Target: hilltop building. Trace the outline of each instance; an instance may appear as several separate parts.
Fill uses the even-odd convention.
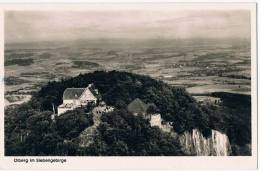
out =
[[[94,95],[99,93],[98,92],[96,89],[94,89],[92,84],[89,84],[88,87],[84,88],[68,88],[64,91],[63,96],[63,104],[59,105],[58,108],[58,116],[66,112],[66,111],[73,110],[78,107],[82,106],[86,106],[88,103],[92,103],[96,104],[97,102],[97,97]]]
[[[127,110],[134,115],[141,115],[145,118],[149,120],[152,127],[156,126],[166,132],[170,132],[172,129],[172,123],[164,121],[161,117],[161,115],[158,110],[156,106],[153,104],[147,104],[138,98],[136,98],[127,106]]]
[[[129,105],[128,103],[127,109],[129,112],[135,115],[142,114],[140,115],[146,116],[147,114],[148,105],[143,102],[143,101],[138,98],[134,99]]]

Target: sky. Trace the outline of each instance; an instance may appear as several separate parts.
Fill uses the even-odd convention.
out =
[[[79,11],[5,11],[5,43],[12,43],[34,42],[49,41],[69,41],[80,40],[103,39],[182,39],[205,38],[250,38],[250,11],[242,10],[192,10],[142,10],[101,10]]]

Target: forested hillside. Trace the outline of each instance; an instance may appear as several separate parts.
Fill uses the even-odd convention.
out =
[[[230,111],[231,107],[226,107],[227,102],[223,101],[223,105],[217,108],[213,106],[201,106],[182,88],[169,86],[161,81],[155,80],[147,76],[138,75],[130,73],[114,71],[109,72],[101,71],[97,71],[58,82],[51,82],[42,87],[40,91],[33,95],[32,99],[27,103],[15,108],[10,108],[5,111],[5,143],[6,155],[114,155],[185,155],[175,137],[156,128],[151,127],[146,119],[140,116],[132,116],[126,109],[128,104],[135,99],[138,98],[147,103],[154,103],[158,108],[163,119],[173,123],[175,133],[180,134],[186,131],[190,131],[195,128],[199,129],[205,137],[210,136],[211,129],[216,129],[228,134],[231,138],[231,143],[242,145],[247,144],[251,142],[250,129],[250,113],[250,109],[249,102],[242,105],[247,105],[242,114],[248,119],[236,122],[239,118],[235,116],[235,111]],[[72,111],[67,112],[59,117],[55,123],[49,118],[53,111],[53,105],[55,108],[62,103],[62,96],[65,89],[71,87],[85,87],[92,82],[100,93],[103,99],[107,104],[116,108],[114,112],[104,114],[101,118],[102,122],[98,128],[95,142],[92,146],[85,148],[78,147],[77,136],[86,128],[94,124],[88,107],[82,108]],[[237,130],[237,135],[231,132]],[[238,127],[244,130],[239,131]],[[225,115],[220,112],[225,111]],[[240,133],[246,137],[243,138]]]

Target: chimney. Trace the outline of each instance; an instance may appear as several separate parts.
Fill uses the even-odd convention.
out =
[[[91,88],[93,85],[94,84],[89,84],[87,88]]]

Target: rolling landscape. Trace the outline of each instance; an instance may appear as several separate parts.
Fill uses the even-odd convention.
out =
[[[5,16],[4,79],[5,101],[5,156],[12,156],[248,156],[252,156],[251,97],[251,39],[250,18],[251,14],[249,10],[210,10],[201,8],[182,10],[177,7],[157,7],[152,9],[144,5],[143,9],[132,6],[126,9],[108,8],[93,9],[84,11],[6,11]]]
[[[158,41],[160,46],[154,45],[148,41],[135,43],[130,40],[117,40],[99,41],[87,42],[82,41],[76,42],[67,42],[28,44],[22,44],[6,45],[5,50],[5,105],[13,104],[28,100],[32,92],[38,91],[41,86],[52,80],[59,80],[75,76],[81,73],[85,73],[92,72],[96,70],[115,70],[132,72],[150,76],[156,79],[161,80],[171,85],[176,86],[185,87],[189,93],[193,94],[199,97],[214,92],[229,92],[250,95],[251,89],[250,90],[251,75],[250,42],[246,40],[190,40]]]
[[[88,42],[80,42],[68,44],[68,42],[58,43],[49,47],[44,44],[39,44],[35,47],[31,44],[6,46],[5,54],[5,96],[6,118],[10,122],[7,127],[9,137],[7,141],[9,145],[7,155],[127,155],[251,155],[251,144],[251,115],[250,84],[251,80],[250,73],[250,50],[248,42],[243,40],[230,42],[205,40],[193,46],[195,40],[191,41],[179,41],[172,44],[167,43],[158,48],[147,42],[142,42],[138,45],[120,42],[113,42],[99,43],[98,49],[95,44]],[[192,96],[195,106],[200,105],[199,109],[202,113],[194,117],[191,113],[196,112],[196,107],[185,107],[181,110],[178,106],[168,109],[171,114],[165,113],[162,117],[168,122],[174,122],[174,130],[180,137],[176,141],[176,136],[170,135],[171,145],[167,145],[168,151],[161,149],[157,152],[151,151],[145,148],[145,154],[137,150],[136,152],[124,151],[120,145],[108,149],[102,146],[95,146],[83,147],[78,146],[78,141],[84,144],[94,141],[86,137],[102,134],[92,132],[101,129],[103,125],[97,126],[95,121],[101,124],[103,120],[112,119],[118,115],[124,117],[125,113],[120,104],[127,104],[136,97],[146,97],[144,90],[130,97],[124,96],[126,89],[125,85],[133,87],[128,89],[133,92],[137,85],[127,82],[120,86],[122,77],[111,75],[115,70],[122,73],[127,81],[129,76],[124,76],[124,72],[147,76],[152,79],[158,80],[174,88],[180,88],[186,90],[188,94],[184,99]],[[31,123],[23,116],[16,115],[16,111],[50,111],[54,108],[50,103],[54,103],[55,109],[61,102],[61,95],[47,89],[55,89],[55,85],[60,86],[62,81],[62,87],[57,89],[62,94],[65,87],[76,87],[84,83],[72,84],[74,80],[86,74],[86,80],[92,74],[97,78],[88,83],[93,83],[102,90],[104,85],[111,87],[107,92],[112,93],[110,98],[104,91],[102,95],[107,103],[123,111],[112,112],[112,115],[101,116],[93,114],[93,122],[91,115],[87,115],[87,123],[81,119],[86,115],[82,110],[70,112],[60,118],[54,127],[50,119],[50,113],[44,113],[40,116],[48,120],[51,134],[58,143],[48,148],[39,147],[32,151],[17,150],[17,143],[9,142],[15,137],[23,137],[24,133],[13,134],[9,127],[16,119],[22,120],[26,123]],[[191,144],[201,141],[216,141],[208,139],[202,140],[207,136],[213,137],[217,135],[224,149],[212,149],[211,145],[194,144],[195,147],[180,148],[178,141],[185,144]],[[116,80],[116,82],[108,83],[96,83],[100,77],[96,71],[109,73],[103,76],[104,80]],[[29,142],[25,141],[23,146],[31,148],[34,143],[46,143],[44,139],[34,142],[29,135]],[[173,96],[165,99],[168,105],[175,104],[183,98]],[[75,123],[66,123],[74,117],[78,117],[80,125],[75,127]],[[39,128],[28,128],[27,133],[37,131]],[[57,139],[55,132],[61,129],[65,131],[58,133],[61,137]],[[221,131],[208,135],[209,129]],[[162,104],[155,104],[161,106],[160,111],[168,108]],[[111,144],[105,138],[100,144]],[[59,143],[59,150],[52,153]],[[67,141],[72,143],[67,150]],[[189,106],[187,102],[178,102]],[[24,132],[24,125],[19,128]],[[179,116],[171,117],[177,112]],[[71,125],[64,128],[60,125]],[[114,84],[118,86],[119,81],[119,87],[115,89]],[[27,109],[28,104],[33,109]],[[59,142],[59,139],[64,139],[64,142]],[[99,148],[107,149],[101,152]],[[79,116],[75,116],[75,112],[79,113]],[[160,146],[160,142],[153,142]],[[50,134],[48,131],[43,137]],[[120,95],[115,99],[111,97]],[[169,137],[165,135],[168,142]],[[44,132],[50,130],[46,128]],[[144,137],[151,136],[145,134]],[[116,145],[118,140],[114,140]],[[17,118],[11,121],[13,117]],[[199,149],[201,152],[195,151]]]

